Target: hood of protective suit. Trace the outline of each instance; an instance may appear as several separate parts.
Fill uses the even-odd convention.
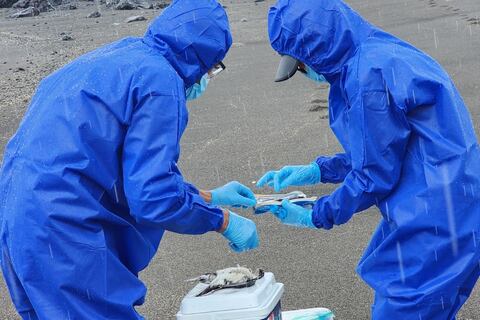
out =
[[[171,5],[164,10],[150,25],[144,37],[144,42],[160,52],[170,63],[184,81],[185,87],[189,87],[197,81],[215,65],[225,57],[232,43],[232,39],[227,15],[221,5],[216,0],[174,0]]]
[[[340,0],[310,0],[306,1],[284,0],[279,0],[275,6],[270,9],[269,15],[268,28],[270,40],[273,49],[282,55],[289,55],[305,63],[318,73],[327,75],[336,73],[355,52],[359,46],[376,29]]]

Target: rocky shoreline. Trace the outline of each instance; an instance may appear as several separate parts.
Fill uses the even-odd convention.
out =
[[[44,12],[60,10],[76,10],[78,7],[78,2],[71,0],[0,0],[0,8],[7,8],[11,9],[8,14],[8,18],[20,18],[37,16]],[[169,5],[170,1],[168,0],[101,0],[94,3],[98,6],[115,10],[125,10],[148,9],[162,9]],[[93,15],[92,18],[95,18],[99,16]],[[89,0],[83,2],[95,2]]]

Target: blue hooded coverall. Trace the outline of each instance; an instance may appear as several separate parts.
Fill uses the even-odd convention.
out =
[[[468,111],[452,80],[437,62],[409,44],[371,25],[340,0],[281,0],[269,12],[269,34],[272,46],[281,55],[289,55],[305,63],[318,73],[323,74],[331,85],[329,101],[330,125],[346,153],[330,157],[319,157],[317,161],[321,170],[323,183],[341,183],[340,187],[330,195],[320,198],[314,206],[313,219],[317,227],[326,229],[345,223],[356,213],[375,205],[379,208],[383,217],[358,267],[358,273],[376,292],[372,312],[373,319],[421,319],[425,320],[452,319],[468,297],[480,274],[480,156],[478,143]]]
[[[180,150],[179,141],[187,124],[185,90],[224,58],[232,42],[227,16],[222,7],[215,0],[176,0],[152,23],[143,38],[127,38],[98,49],[81,57],[44,79],[40,84],[19,129],[6,148],[0,177],[1,267],[15,306],[23,319],[142,319],[133,307],[143,303],[147,289],[136,275],[147,266],[154,255],[165,230],[185,234],[200,234],[219,229],[224,221],[221,209],[210,206],[201,199],[196,188],[184,181],[177,165]]]

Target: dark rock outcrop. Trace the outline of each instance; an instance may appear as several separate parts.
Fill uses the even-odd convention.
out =
[[[31,17],[36,16],[40,14],[40,12],[37,8],[33,7],[29,7],[13,13],[8,17],[12,18],[16,18]]]
[[[17,9],[22,8],[27,8],[32,7],[36,8],[39,12],[45,12],[53,10],[55,5],[60,5],[62,1],[60,0],[19,0],[13,4],[12,7]]]
[[[0,8],[8,8],[12,7],[12,5],[17,1],[15,0],[0,0]]]
[[[147,0],[105,0],[105,5],[110,8],[114,8],[116,10],[123,10],[146,9],[161,9],[167,7],[170,3],[170,1],[164,0],[157,1]]]

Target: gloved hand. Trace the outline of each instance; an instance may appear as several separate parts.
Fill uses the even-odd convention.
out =
[[[271,210],[274,215],[281,220],[281,222],[287,225],[303,228],[317,228],[313,222],[313,210],[309,209],[296,205],[285,199],[282,201],[282,205]]]
[[[255,196],[251,190],[247,187],[243,185],[236,181],[233,181],[223,186],[218,188],[211,191],[211,204],[217,206],[231,206],[252,207],[256,205],[256,200]]]
[[[221,234],[230,241],[230,246],[234,252],[242,252],[254,249],[258,247],[259,241],[256,226],[254,222],[248,219],[236,214],[232,212],[229,212],[229,221],[225,231]]]
[[[300,186],[318,184],[321,180],[321,172],[317,162],[313,162],[309,165],[291,166],[284,166],[281,170],[277,171],[270,171],[265,174],[257,183],[257,187],[262,187],[266,185],[273,187],[276,192],[279,192],[289,186]]]

